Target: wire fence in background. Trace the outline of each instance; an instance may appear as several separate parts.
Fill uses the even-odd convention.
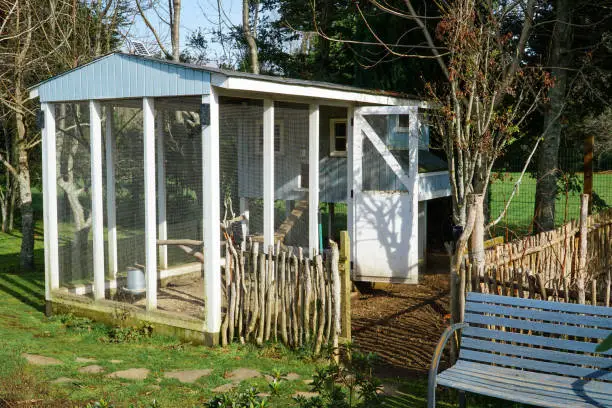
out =
[[[572,220],[578,219],[580,211],[580,196],[583,192],[584,180],[584,146],[582,141],[571,141],[563,140],[559,149],[558,166],[558,190],[555,209],[555,226],[560,226]],[[491,230],[492,236],[503,236],[510,239],[529,234],[534,231],[533,224],[535,205],[535,196],[537,179],[536,172],[536,157],[534,157],[527,171],[524,176],[517,193],[513,199],[504,218]],[[519,178],[529,152],[526,147],[522,152],[510,151],[504,156],[498,159],[492,173],[490,186],[488,193],[489,214],[491,219],[498,217],[512,193],[515,184]],[[593,160],[593,196],[592,200],[594,213],[612,205],[612,155],[602,153],[596,155]]]

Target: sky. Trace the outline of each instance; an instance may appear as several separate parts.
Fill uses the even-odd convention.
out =
[[[182,0],[181,21],[181,49],[183,49],[190,34],[201,27],[207,32],[217,29],[219,20],[218,4],[217,0]],[[242,0],[219,0],[223,11],[223,16],[222,18],[225,30],[230,25],[240,24],[242,19],[241,14]],[[154,39],[140,16],[136,16],[135,24],[131,31],[131,37],[141,40],[147,45],[154,44]],[[152,25],[157,28],[165,43],[170,43],[169,38],[169,30],[167,26],[161,22],[153,10],[148,10],[146,14]],[[219,53],[221,50],[219,45],[209,41],[208,47],[211,53]],[[148,0],[143,0],[142,5],[148,4]],[[160,3],[165,6],[166,2],[163,0]]]

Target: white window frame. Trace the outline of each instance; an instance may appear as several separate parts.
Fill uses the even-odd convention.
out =
[[[275,128],[279,125],[279,140],[278,147],[275,140],[274,149],[275,155],[284,154],[284,121],[281,119],[275,119],[274,122]],[[256,151],[258,155],[263,155],[263,120],[256,121],[257,131],[257,136],[256,138],[258,146]]]
[[[394,115],[395,121],[394,127],[393,131],[397,133],[409,133],[410,131],[410,127],[406,127],[400,126],[400,116],[404,116],[405,115],[398,114],[396,115]]]
[[[330,148],[330,156],[335,157],[347,157],[347,150],[341,151],[335,150],[335,144],[336,138],[335,129],[335,125],[339,123],[344,123],[346,126],[346,130],[347,134],[345,136],[346,141],[348,147],[348,123],[347,118],[331,118],[329,121]]]

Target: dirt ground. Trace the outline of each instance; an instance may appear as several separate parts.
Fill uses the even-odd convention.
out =
[[[377,353],[382,359],[380,376],[423,376],[429,368],[436,343],[448,323],[444,317],[449,313],[448,258],[444,256],[432,256],[428,263],[427,272],[420,274],[418,285],[389,285],[382,289],[376,289],[353,298],[352,305],[352,333],[354,342],[362,351]]]

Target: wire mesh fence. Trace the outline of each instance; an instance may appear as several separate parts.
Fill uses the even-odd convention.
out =
[[[171,110],[159,111],[157,119],[161,124],[160,135],[163,139],[163,169],[159,169],[159,159],[157,171],[163,170],[165,174],[166,216],[167,238],[172,239],[184,239],[201,240],[203,236],[202,225],[203,190],[202,177],[202,138],[199,117],[199,113],[186,109],[186,110],[175,111]],[[167,246],[167,267],[194,262],[195,258],[176,246]]]
[[[580,196],[583,192],[584,180],[584,145],[582,141],[563,140],[559,150],[558,167],[555,173],[558,179],[558,185],[555,209],[555,226],[560,226],[568,222],[579,218],[580,206]],[[528,234],[534,231],[535,194],[537,181],[536,164],[537,157],[534,158],[524,176],[517,193],[510,203],[507,213],[500,223],[492,229],[492,233],[495,237],[501,235],[511,238]],[[488,201],[490,218],[497,218],[502,211],[511,194],[525,164],[529,152],[527,148],[522,151],[510,151],[503,157],[497,160],[491,179]],[[593,161],[593,196],[592,200],[594,212],[612,206],[612,157],[602,154],[598,154]]]
[[[58,193],[57,202],[60,284],[64,286],[71,286],[79,283],[88,282],[93,279],[93,251],[91,225],[91,187],[89,133],[89,110],[87,104],[58,104],[56,114],[57,189]]]

